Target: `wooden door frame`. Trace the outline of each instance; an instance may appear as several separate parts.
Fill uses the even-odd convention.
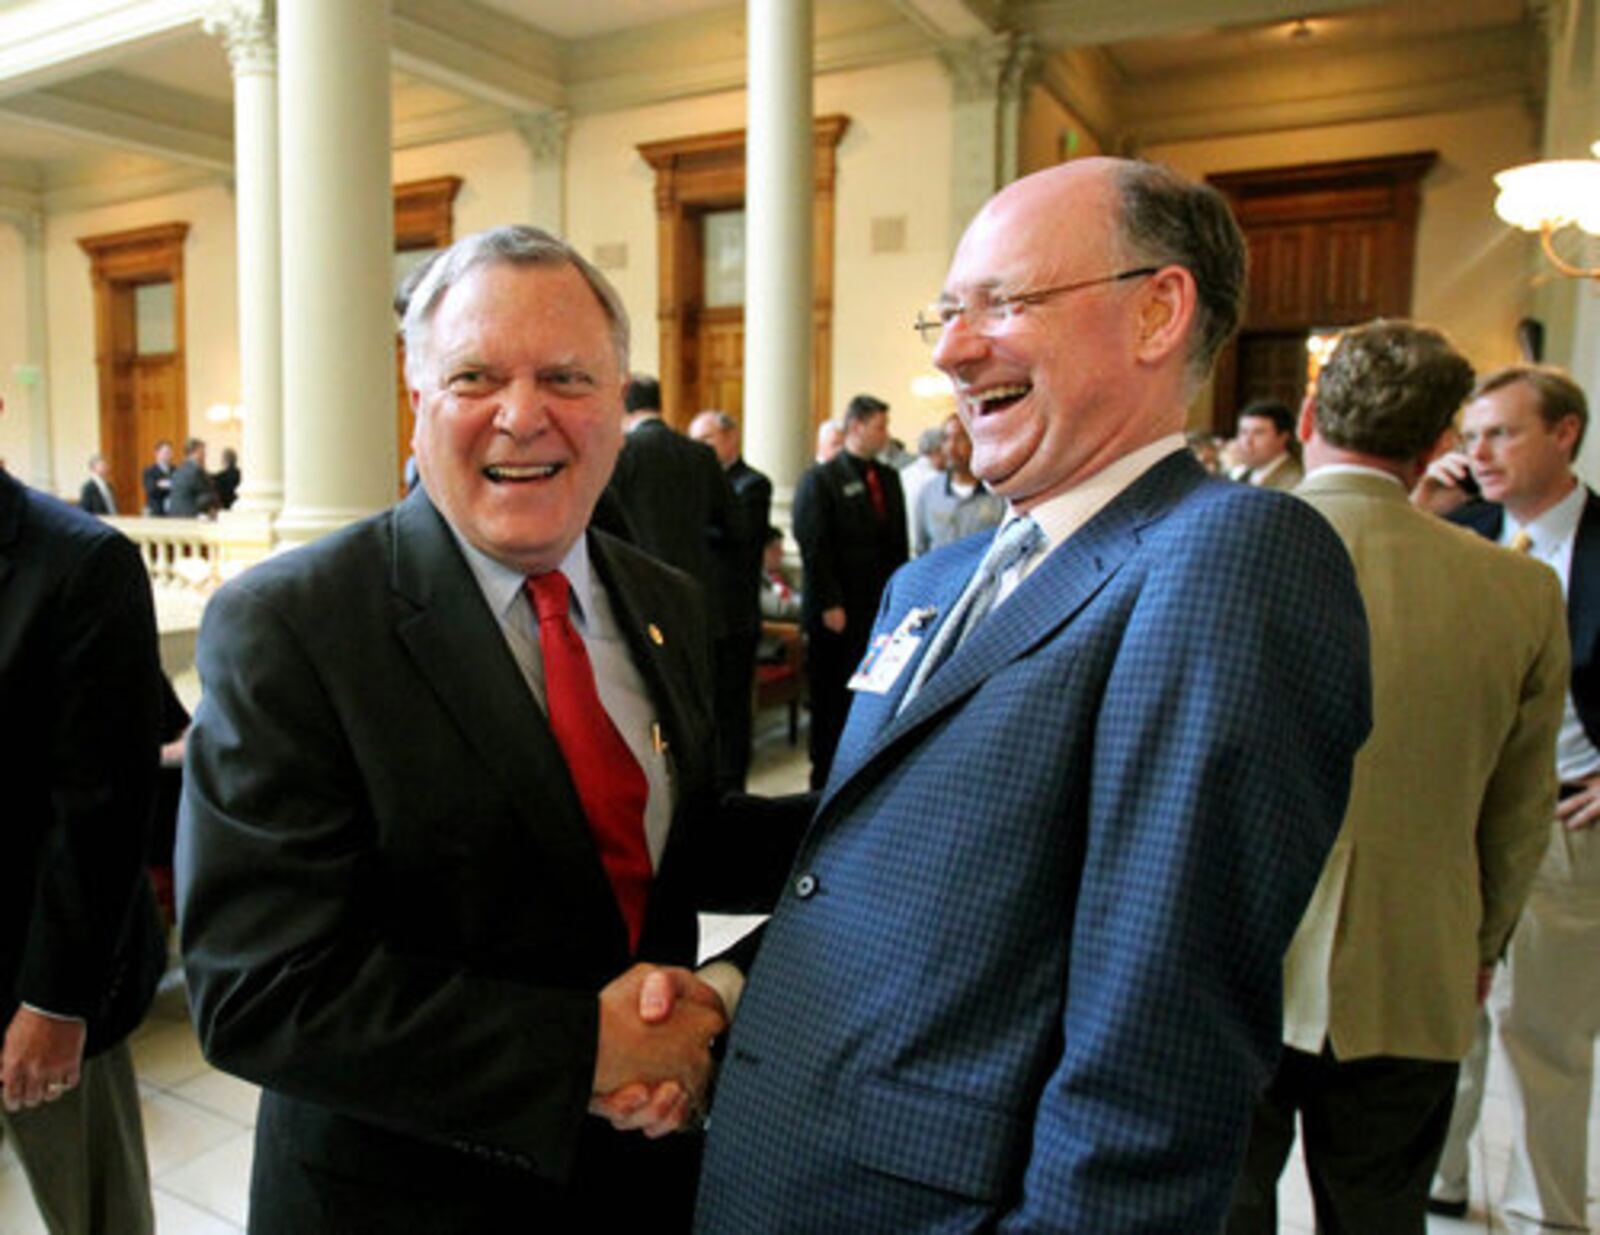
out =
[[[76,242],[90,258],[95,312],[96,362],[101,450],[117,439],[117,366],[137,358],[137,340],[130,331],[120,344],[116,324],[117,293],[147,284],[171,283],[174,293],[174,355],[179,379],[176,384],[175,415],[188,437],[186,392],[185,297],[183,248],[190,224],[174,222],[79,238]],[[135,458],[132,462],[133,491],[125,492],[118,486],[119,504],[131,512],[143,508],[143,494],[137,482],[147,461]],[[174,452],[181,458],[181,441]]]
[[[694,413],[693,384],[686,377],[683,359],[690,343],[688,320],[698,301],[701,285],[699,216],[711,209],[742,209],[745,203],[745,129],[736,129],[641,144],[636,149],[654,171],[657,222],[659,363],[664,418],[682,430]],[[812,426],[831,417],[831,350],[837,146],[851,122],[848,116],[833,113],[813,120],[813,283]]]
[[[1225,195],[1242,230],[1248,235],[1252,229],[1299,223],[1322,227],[1356,219],[1378,219],[1393,225],[1397,257],[1384,272],[1377,313],[1386,317],[1409,317],[1412,300],[1416,225],[1420,210],[1421,182],[1437,161],[1437,151],[1418,151],[1392,156],[1257,169],[1207,176],[1207,182]],[[1236,413],[1237,341],[1232,339],[1218,358],[1214,378],[1213,428],[1229,428]],[[1353,321],[1331,320],[1297,323],[1253,321],[1248,303],[1239,333],[1257,329],[1283,330],[1359,324]]]
[[[445,248],[454,242],[453,203],[464,181],[459,176],[443,176],[398,184],[393,187],[394,213],[394,252]],[[413,420],[404,373],[404,345],[397,323],[396,346],[397,404],[397,455],[399,470],[398,484],[401,497],[405,492],[405,471],[410,452],[411,428]]]

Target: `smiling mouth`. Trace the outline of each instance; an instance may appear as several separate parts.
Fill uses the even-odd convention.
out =
[[[1009,408],[1032,391],[1032,386],[1028,383],[1016,383],[991,387],[979,392],[968,393],[967,397],[979,417]]]
[[[490,465],[483,469],[484,476],[494,484],[518,484],[546,480],[553,477],[563,470],[566,465],[562,463],[518,466],[510,465]]]

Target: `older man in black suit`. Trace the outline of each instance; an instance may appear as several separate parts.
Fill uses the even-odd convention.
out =
[[[161,680],[149,580],[136,547],[97,519],[26,487],[0,470],[0,780],[5,786],[6,859],[0,879],[0,1012],[6,1025],[0,1059],[4,1106],[0,1127],[17,1152],[52,1235],[147,1233],[153,1224],[139,1103],[126,1037],[145,1015],[166,954],[143,864],[156,785]]]
[[[508,227],[464,238],[434,262],[408,298],[404,327],[421,487],[392,510],[251,570],[214,596],[201,629],[198,660],[205,690],[191,735],[177,867],[183,943],[202,1046],[218,1065],[263,1085],[250,1209],[253,1232],[456,1232],[599,1229],[648,1217],[654,1230],[687,1224],[699,1137],[629,1138],[590,1114],[591,1103],[633,1081],[651,1082],[649,1107],[609,1115],[665,1127],[701,1100],[724,1015],[713,972],[694,977],[697,907],[755,908],[780,884],[804,811],[743,812],[727,825],[712,801],[709,641],[701,603],[692,582],[587,524],[621,447],[627,318],[611,285],[570,247],[535,228]],[[653,985],[678,992],[672,1017],[647,1026],[640,1017]]]
[[[843,449],[827,462],[815,464],[802,475],[794,498],[794,532],[804,564],[803,623],[808,642],[808,668],[811,709],[810,749],[812,788],[825,785],[850,704],[847,683],[865,651],[882,592],[893,572],[908,559],[907,519],[898,472],[876,460],[888,440],[889,405],[869,394],[858,394],[845,411]]]
[[[717,409],[700,412],[689,425],[689,436],[713,449],[734,495],[734,533],[719,556],[719,603],[725,628],[716,648],[717,713],[719,724],[718,781],[725,790],[743,791],[751,757],[753,686],[756,651],[761,632],[760,587],[763,550],[770,517],[772,486],[768,477],[745,462],[741,455],[739,423],[730,415]]]

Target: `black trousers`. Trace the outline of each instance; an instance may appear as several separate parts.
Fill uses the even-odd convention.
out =
[[[751,756],[755,657],[759,633],[758,629],[725,635],[715,642],[714,682],[718,741],[717,764],[717,788],[722,792],[742,792],[745,788]]]
[[[819,624],[807,626],[807,671],[811,718],[809,734],[809,752],[811,764],[810,787],[820,791],[825,785],[848,714],[852,698],[847,684],[865,653],[872,623],[851,615],[843,634],[835,634]]]
[[[1328,1051],[1316,1056],[1285,1047],[1275,1076],[1257,1105],[1243,1171],[1236,1184],[1226,1235],[1277,1235],[1276,1186],[1295,1138],[1295,1116],[1298,1111],[1319,1235],[1425,1235],[1427,1190],[1443,1146],[1455,1093],[1459,1063],[1384,1057],[1339,1062]]]

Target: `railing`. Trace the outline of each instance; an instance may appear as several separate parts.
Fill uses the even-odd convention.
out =
[[[197,628],[206,601],[219,585],[271,551],[271,533],[266,522],[230,513],[215,521],[176,517],[116,516],[107,520],[138,545],[152,580],[159,629],[164,633]]]

